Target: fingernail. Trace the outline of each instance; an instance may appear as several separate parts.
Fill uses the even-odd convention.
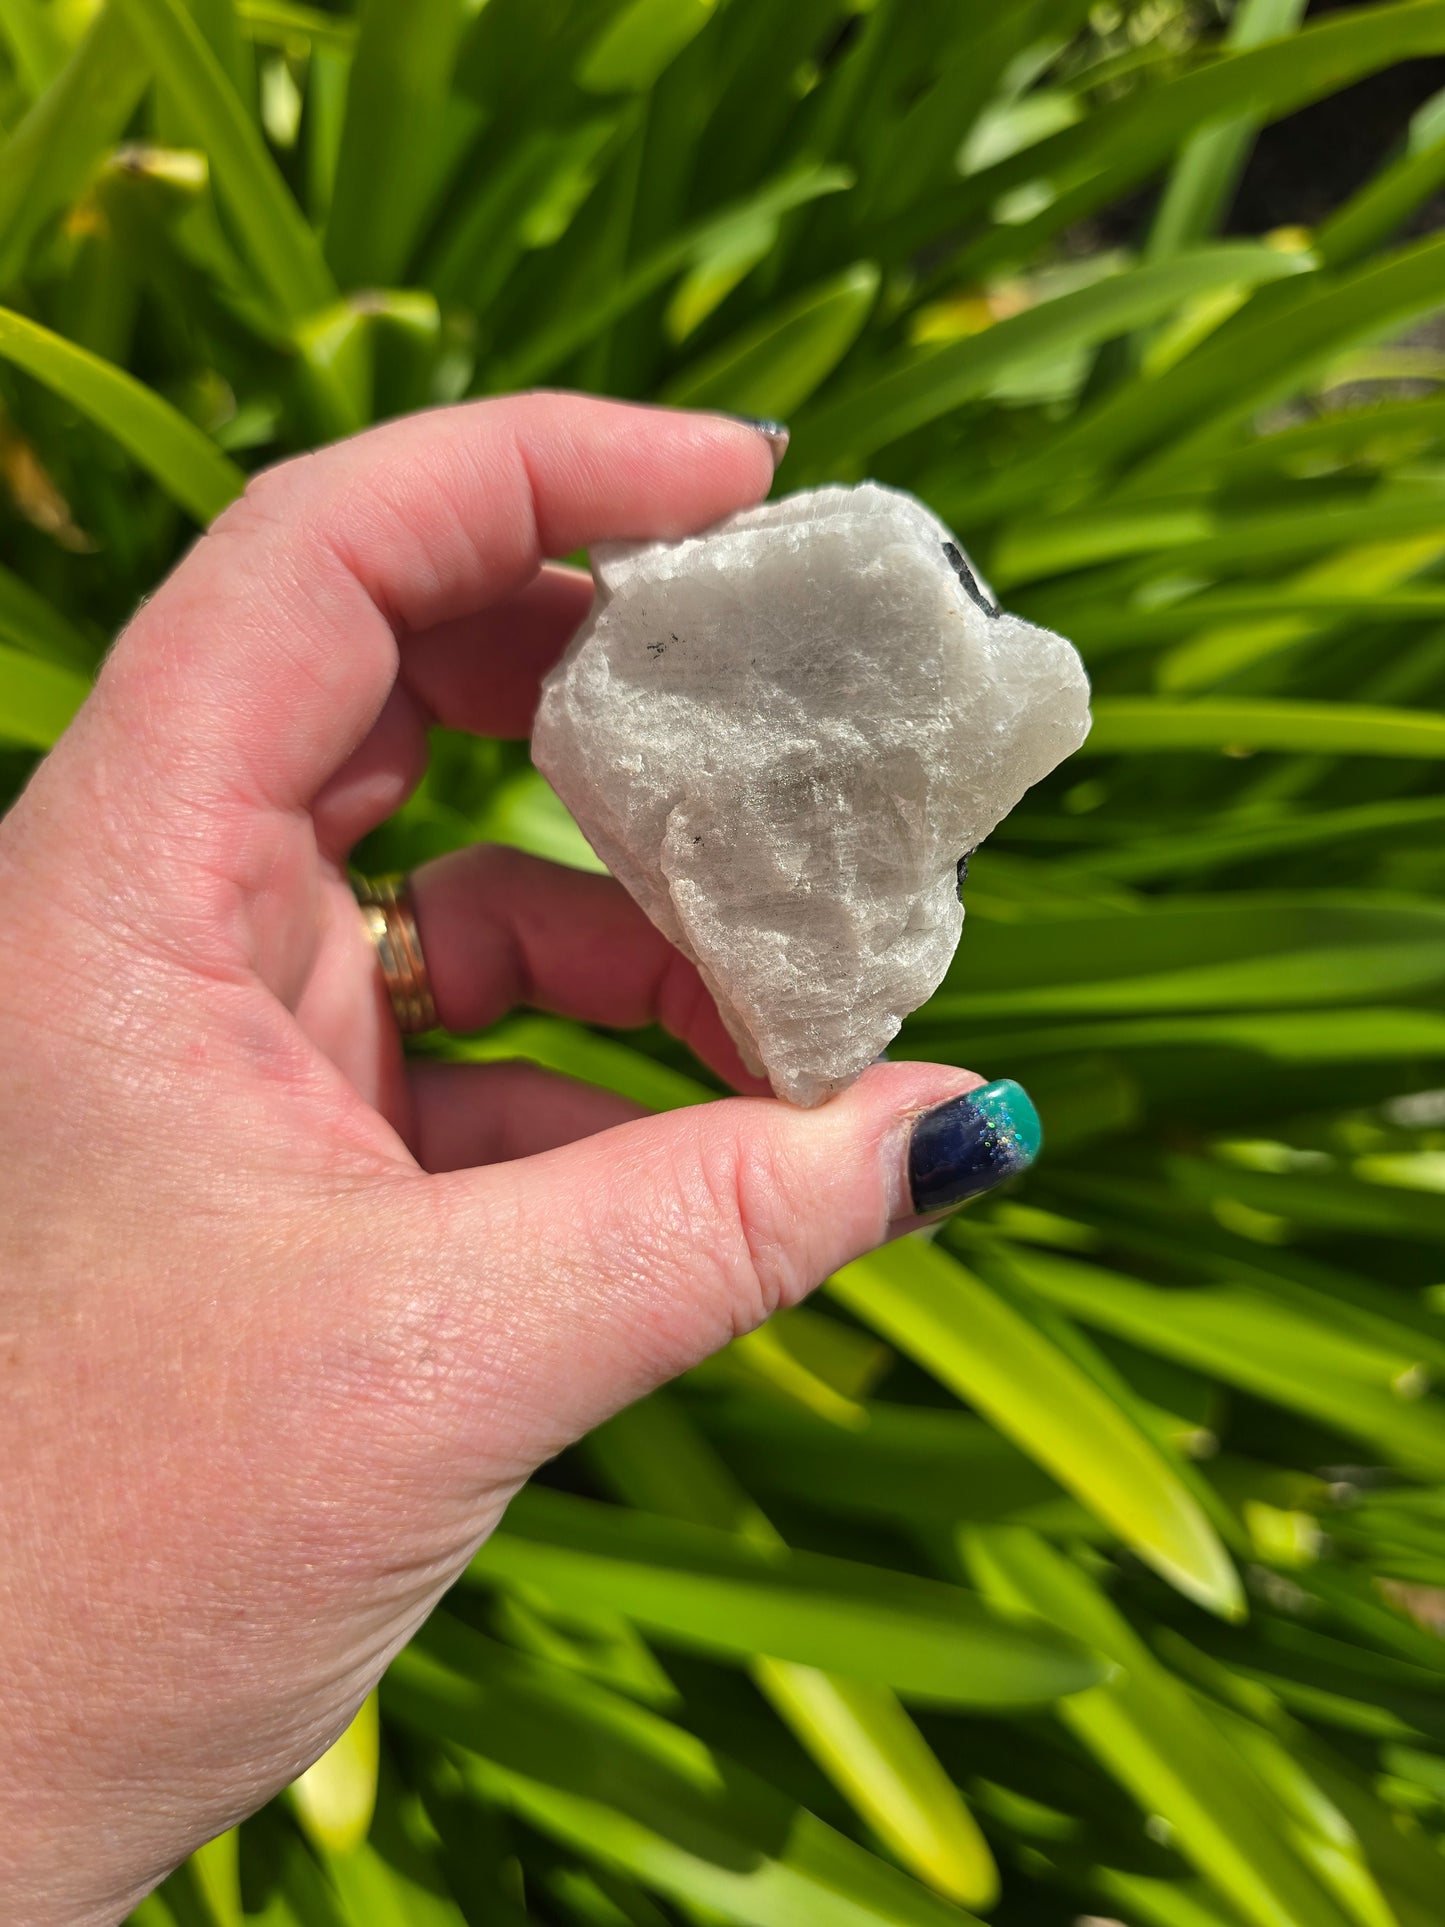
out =
[[[915,1211],[922,1215],[949,1209],[1031,1166],[1040,1150],[1042,1134],[1038,1113],[1024,1089],[1012,1079],[998,1079],[925,1112],[914,1123],[908,1151],[908,1180]]]
[[[774,471],[780,464],[789,446],[790,432],[786,424],[768,419],[750,417],[735,414],[732,418],[754,429],[768,442],[773,458]]]

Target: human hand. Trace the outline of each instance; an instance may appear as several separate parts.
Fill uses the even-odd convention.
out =
[[[429,721],[502,736],[527,733],[539,681],[589,604],[588,581],[540,562],[602,537],[680,536],[764,496],[774,469],[768,441],[745,423],[538,394],[406,419],[262,475],[129,625],[80,715],[0,829],[7,968],[0,982],[0,1453],[1,1457],[0,1911],[9,1922],[113,1922],[188,1851],[288,1783],[330,1743],[534,1468],[611,1413],[800,1297],[833,1269],[914,1222],[907,1147],[918,1114],[917,1199],[931,1207],[994,1176],[972,1106],[941,1105],[980,1081],[949,1067],[881,1064],[830,1105],[803,1114],[756,1094],[649,1119],[615,1097],[523,1066],[406,1062],[344,865],[350,847],[401,803],[423,770]],[[425,866],[412,886],[441,1021],[475,1029],[524,1001],[604,1025],[662,1021],[725,1077],[753,1092],[699,979],[612,881],[481,848]]]

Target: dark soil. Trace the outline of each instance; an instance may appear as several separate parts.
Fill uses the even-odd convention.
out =
[[[1425,100],[1445,87],[1445,57],[1406,61],[1369,77],[1262,130],[1238,190],[1227,225],[1230,232],[1257,233],[1288,225],[1315,226],[1367,181],[1403,142],[1411,116]],[[1437,196],[1418,213],[1410,228],[1418,233],[1445,221],[1445,196]],[[1351,4],[1351,0],[1312,0],[1307,17],[1314,19]]]

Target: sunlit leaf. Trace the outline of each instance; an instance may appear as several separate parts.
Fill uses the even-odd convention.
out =
[[[507,1521],[478,1553],[469,1571],[478,1580],[536,1584],[562,1598],[588,1599],[623,1612],[653,1631],[716,1653],[761,1653],[884,1684],[927,1703],[1002,1706],[1036,1703],[1085,1687],[1098,1675],[1090,1656],[1046,1637],[1032,1639],[996,1625],[964,1592],[859,1564],[753,1544],[723,1532],[531,1489],[512,1503]]]
[[[1242,1604],[1234,1568],[1194,1496],[1130,1413],[1009,1302],[959,1263],[927,1243],[910,1238],[853,1263],[831,1281],[830,1289],[850,1310],[963,1397],[1101,1518],[1181,1591],[1221,1613],[1235,1614]]]

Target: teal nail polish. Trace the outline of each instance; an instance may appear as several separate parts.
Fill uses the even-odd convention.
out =
[[[925,1112],[915,1122],[909,1144],[908,1163],[909,1186],[915,1210],[921,1215],[947,1209],[987,1190],[1029,1167],[1037,1157],[1043,1137],[1038,1113],[1024,1089],[1014,1080],[1001,1078]]]

